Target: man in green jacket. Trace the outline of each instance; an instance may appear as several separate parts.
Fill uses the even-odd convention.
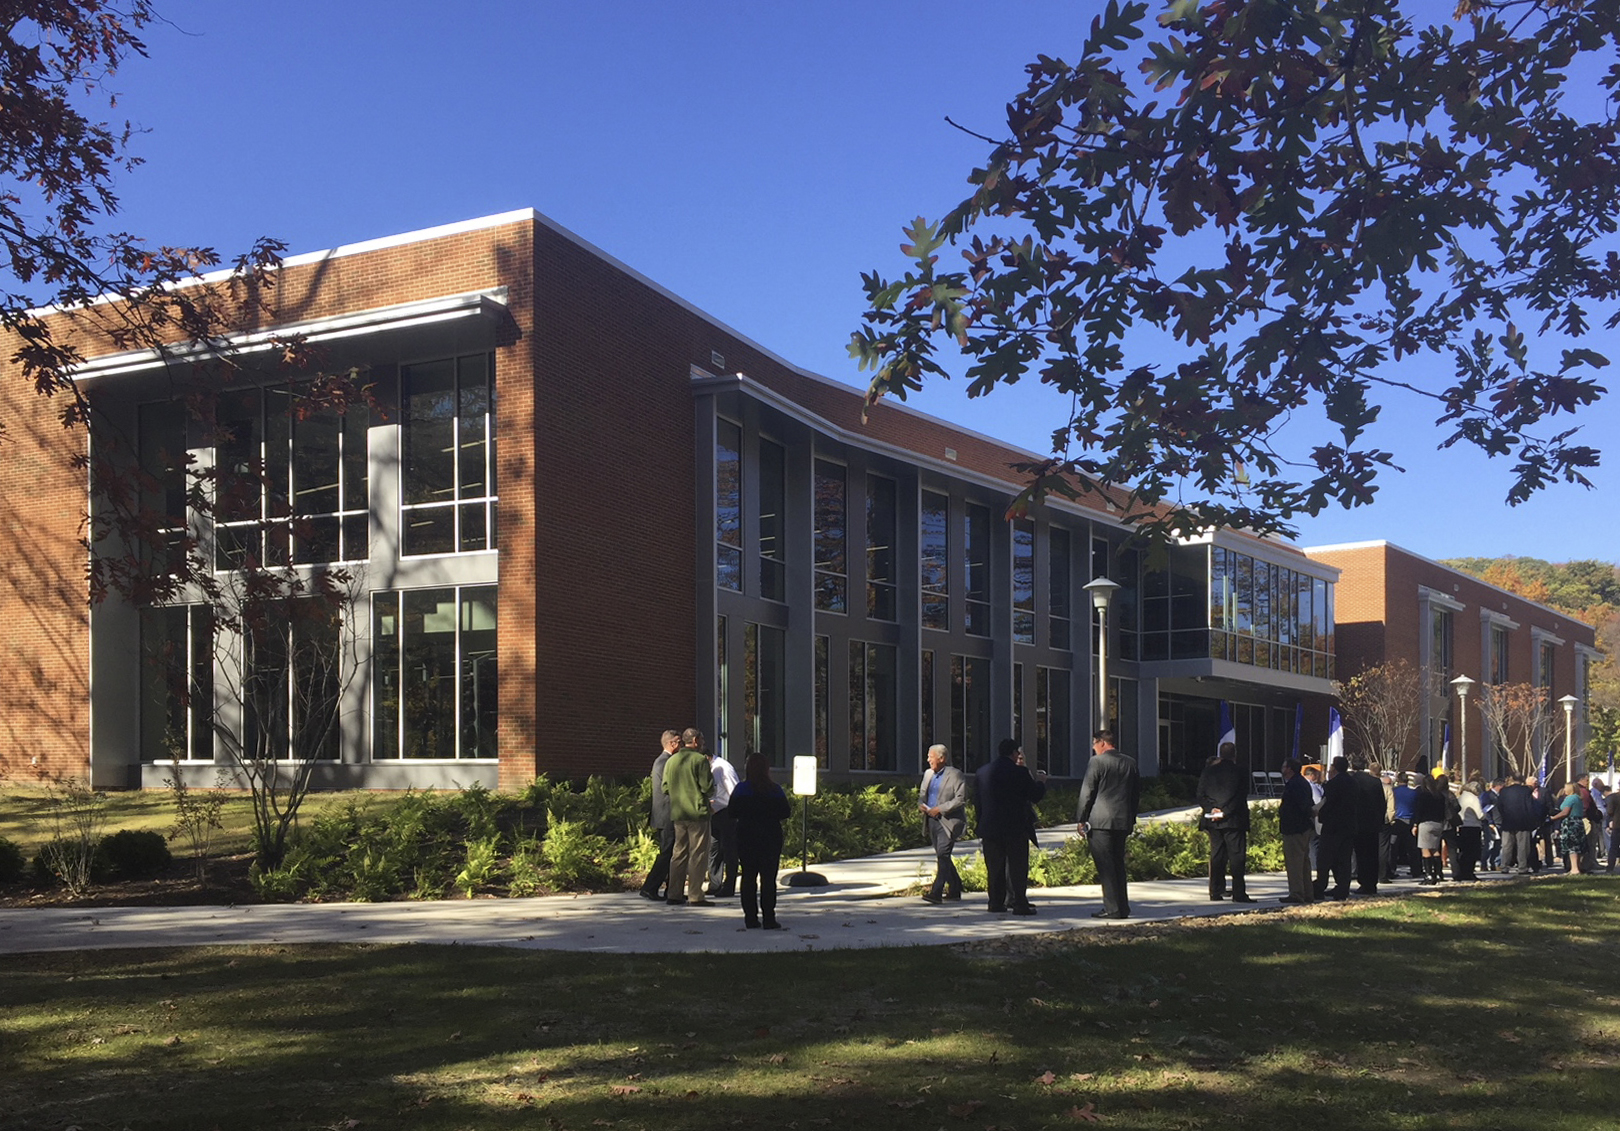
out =
[[[670,868],[667,903],[671,904],[710,905],[703,895],[703,882],[708,873],[710,801],[714,787],[712,771],[707,756],[702,752],[703,736],[696,728],[686,728],[681,737],[682,744],[665,765],[662,786],[669,799],[675,834],[675,843]]]

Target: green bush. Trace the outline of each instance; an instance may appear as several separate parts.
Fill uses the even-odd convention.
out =
[[[598,889],[612,885],[624,855],[622,845],[616,845],[605,837],[588,831],[582,822],[555,820],[550,825],[540,848],[540,861],[549,885],[559,890]]]
[[[479,891],[492,885],[500,872],[500,837],[492,834],[468,842],[466,846],[466,864],[455,877],[455,886],[462,891],[467,898],[471,898]]]
[[[19,846],[4,837],[0,837],[0,883],[13,883],[21,880],[27,875],[27,861],[25,855]]]
[[[165,837],[156,831],[123,829],[101,838],[96,846],[94,872],[97,878],[121,879],[128,880],[152,878],[165,872],[172,862],[172,856]]]

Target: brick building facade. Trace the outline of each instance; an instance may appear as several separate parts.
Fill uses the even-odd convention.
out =
[[[1498,745],[1490,736],[1481,703],[1492,685],[1527,684],[1544,689],[1554,720],[1545,740],[1561,783],[1564,719],[1557,701],[1574,696],[1571,761],[1579,767],[1588,732],[1589,667],[1598,661],[1594,628],[1557,611],[1384,541],[1306,548],[1308,557],[1338,569],[1338,661],[1347,678],[1386,661],[1405,660],[1446,693],[1426,696],[1420,724],[1402,762],[1408,766],[1425,757],[1431,766],[1440,764],[1448,723],[1452,737],[1451,765],[1458,764],[1466,736],[1471,767],[1493,776],[1507,768]],[[1453,682],[1459,675],[1472,680],[1464,721]]]
[[[1121,584],[1110,621],[1105,715],[1146,771],[1196,769],[1212,750],[1220,701],[1238,711],[1243,758],[1258,769],[1321,743],[1334,672],[1333,568],[1286,545],[1219,531],[1150,565],[1108,502],[1050,504],[1017,521],[1005,517],[1029,454],[888,402],[864,412],[861,392],[794,367],[529,209],[286,260],[262,324],[244,327],[233,356],[248,367],[202,428],[174,399],[202,356],[121,352],[80,326],[81,382],[109,427],[142,452],[181,448],[201,467],[269,466],[282,478],[196,535],[226,574],[239,553],[283,554],[294,570],[342,566],[359,585],[337,735],[317,777],[323,787],[516,787],[537,774],[644,773],[662,728],[697,724],[734,762],[753,747],[780,764],[813,752],[833,775],[915,774],[928,743],[943,740],[971,768],[1006,734],[1020,734],[1031,761],[1061,777],[1082,773],[1098,711],[1097,633],[1085,584],[1104,575]],[[85,776],[109,788],[160,785],[172,761],[223,764],[215,723],[234,728],[209,610],[193,602],[140,608],[116,596],[89,605],[83,588],[81,432],[62,430],[50,404],[7,382],[7,564],[0,596],[0,635],[15,666],[0,771],[9,776]],[[297,410],[298,381],[251,372],[269,333],[297,335],[326,353],[323,363],[364,373],[377,407],[331,419]],[[175,522],[202,521],[180,503]]]

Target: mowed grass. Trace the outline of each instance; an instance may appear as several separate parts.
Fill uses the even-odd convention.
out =
[[[681,1129],[751,1128],[1020,1129],[1099,1124],[1133,1128],[1480,1128],[1588,1131],[1620,1120],[1619,886],[1603,877],[1509,885],[1301,914],[1252,916],[1199,927],[1141,927],[1137,938],[1098,932],[973,947],[754,955],[615,956],[436,947],[273,947],[9,956],[0,961],[0,1128],[144,1128]]]

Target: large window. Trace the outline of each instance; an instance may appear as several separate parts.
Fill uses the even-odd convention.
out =
[[[947,496],[925,491],[921,495],[920,526],[920,564],[919,571],[922,602],[921,621],[923,627],[938,630],[950,630],[949,566],[949,500]]]
[[[1013,639],[1018,643],[1033,645],[1035,641],[1035,531],[1033,522],[1020,518],[1013,523]]]
[[[745,660],[744,675],[744,730],[748,747],[767,756],[773,765],[785,766],[785,634],[779,629],[752,623],[744,623]]]
[[[785,453],[782,447],[762,438],[759,442],[759,511],[758,534],[759,570],[759,595],[767,600],[782,601],[786,600],[785,567],[785,521],[786,499],[785,476]]]
[[[1050,647],[1059,650],[1071,649],[1071,595],[1070,536],[1067,530],[1052,528],[1049,532],[1048,558],[1049,566],[1049,599]]]
[[[842,613],[847,610],[847,515],[846,468],[826,460],[816,459],[814,466],[815,607],[819,610]]]
[[[991,664],[988,658],[956,655],[950,657],[951,699],[951,735],[949,745],[964,771],[972,771],[989,760],[991,748],[990,717],[990,694]]]
[[[966,615],[965,630],[972,635],[988,636],[991,632],[990,600],[991,582],[991,533],[990,510],[986,506],[969,503],[966,507],[966,520],[963,550],[965,561]]]
[[[1508,682],[1509,664],[1509,633],[1505,626],[1492,624],[1489,629],[1490,650],[1487,682],[1495,687]]]
[[[242,745],[248,757],[256,759],[338,759],[340,748],[339,709],[343,659],[341,647],[342,617],[338,610],[319,598],[303,598],[287,603],[284,620],[269,618],[250,626],[240,640],[243,673],[238,691],[244,715]]]
[[[140,744],[142,761],[190,760],[212,761],[214,757],[213,724],[214,695],[213,618],[209,605],[144,608],[140,612],[141,674]]]
[[[1035,668],[1035,694],[1036,702],[1033,765],[1054,775],[1063,776],[1070,774],[1070,746],[1069,733],[1070,703],[1070,671],[1040,666]],[[1028,735],[1023,735],[1024,741],[1028,745]]]
[[[141,505],[148,513],[159,516],[160,544],[143,546],[146,568],[155,575],[169,573],[178,568],[187,524],[187,466],[186,415],[173,401],[140,405],[138,412],[138,460],[142,478]]]
[[[1332,587],[1326,581],[1222,547],[1208,550],[1210,582],[1207,604],[1187,589],[1192,554],[1203,555],[1202,548],[1179,548],[1171,553],[1184,555],[1166,588],[1171,637],[1167,654],[1174,658],[1199,654],[1192,646],[1194,635],[1201,639],[1204,631],[1193,623],[1209,617],[1208,648],[1211,657],[1320,678],[1333,678],[1333,643],[1330,620]]]
[[[215,566],[220,569],[361,560],[368,558],[369,489],[367,455],[368,408],[354,404],[341,414],[313,405],[298,385],[234,390],[220,396],[216,406]],[[177,488],[171,479],[165,489],[166,497]],[[165,443],[178,442],[171,432]]]
[[[850,746],[849,769],[859,771],[891,771],[897,768],[897,706],[896,649],[891,646],[852,641],[849,645],[850,675]]]
[[[740,427],[730,421],[718,420],[716,437],[716,555],[717,583],[722,588],[738,591],[743,589],[742,547],[743,533],[742,450]]]
[[[897,615],[896,556],[897,516],[897,490],[894,480],[875,476],[867,476],[867,542],[866,555],[867,577],[867,616],[873,620],[894,621]]]
[[[495,512],[494,364],[490,354],[477,354],[402,367],[401,376],[402,426],[402,551],[406,556],[490,550],[496,547]]]
[[[495,758],[497,754],[498,698],[497,667],[497,587],[483,586],[373,593],[373,758],[429,759]]]

